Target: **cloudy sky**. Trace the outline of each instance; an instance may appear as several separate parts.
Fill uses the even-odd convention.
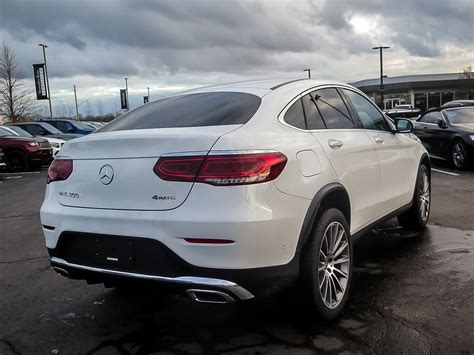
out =
[[[32,76],[32,64],[42,62],[42,53],[38,43],[48,43],[47,59],[54,110],[72,113],[72,85],[76,83],[82,114],[114,111],[119,105],[119,89],[124,87],[124,77],[128,77],[131,106],[136,108],[149,86],[152,100],[173,92],[209,84],[258,78],[296,78],[305,76],[301,69],[311,68],[313,77],[349,81],[378,77],[378,53],[370,48],[377,45],[388,45],[392,48],[385,52],[385,72],[390,76],[409,74],[459,72],[466,66],[474,63],[474,0],[345,0],[239,1],[228,0],[160,1],[131,0],[71,1],[0,0],[0,39],[14,50],[24,72],[28,77]]]

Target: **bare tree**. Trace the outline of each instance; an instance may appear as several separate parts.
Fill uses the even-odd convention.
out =
[[[27,83],[18,66],[18,62],[14,53],[5,43],[2,43],[0,50],[0,113],[6,117],[8,121],[15,122],[25,118],[32,114],[34,103],[33,91],[28,87]]]

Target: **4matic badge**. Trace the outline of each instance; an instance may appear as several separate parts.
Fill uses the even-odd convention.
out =
[[[176,196],[162,196],[154,195],[152,198],[152,199],[162,201],[172,200],[176,200]]]

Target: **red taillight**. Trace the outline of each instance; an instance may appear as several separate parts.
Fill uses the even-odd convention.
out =
[[[155,165],[154,171],[160,178],[170,181],[177,181],[198,182],[221,186],[252,184],[271,181],[278,177],[285,167],[287,160],[286,156],[280,153],[273,153],[242,154],[222,155],[217,155],[186,157],[161,157]]]
[[[54,159],[48,170],[47,184],[55,181],[66,180],[71,174],[73,170],[73,160],[69,159],[62,159],[58,160]]]

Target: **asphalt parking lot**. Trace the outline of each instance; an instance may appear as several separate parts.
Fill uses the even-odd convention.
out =
[[[338,320],[328,323],[317,320],[295,304],[282,302],[277,298],[265,299],[243,304],[213,305],[197,304],[182,296],[161,295],[152,290],[123,292],[64,278],[56,274],[49,265],[39,220],[39,210],[44,194],[46,174],[45,170],[23,174],[0,174],[0,343],[0,354],[42,353],[47,354],[88,353],[92,354],[199,353],[321,353],[429,353],[446,354],[457,353],[474,354],[474,171],[457,173],[442,165],[436,165],[432,177],[433,188],[430,226],[421,234],[400,229],[394,220],[367,234],[355,246],[355,268],[350,300],[345,311]]]

